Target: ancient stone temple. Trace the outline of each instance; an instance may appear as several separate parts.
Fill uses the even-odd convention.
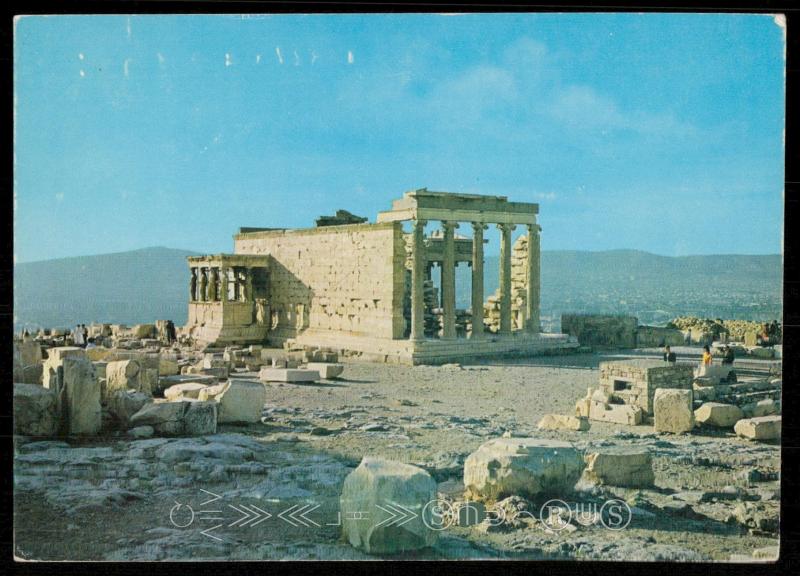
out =
[[[235,254],[189,258],[191,293],[189,321],[186,330],[199,345],[217,347],[230,344],[267,343],[277,346],[289,341],[301,346],[329,347],[370,360],[415,364],[453,361],[466,357],[541,353],[577,345],[562,334],[540,334],[540,272],[538,204],[511,202],[505,197],[435,192],[422,189],[406,192],[389,210],[378,213],[377,223],[322,224],[309,229],[269,229],[243,228],[234,236]],[[484,293],[484,233],[492,225],[500,232],[499,289],[487,306]],[[471,306],[465,310],[456,309],[456,266],[461,262],[471,267]],[[528,233],[512,250],[512,231],[519,225]],[[433,290],[432,267],[440,268],[440,291]],[[459,229],[469,232],[469,236],[456,234]]]

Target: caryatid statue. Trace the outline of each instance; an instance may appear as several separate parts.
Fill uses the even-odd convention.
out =
[[[218,278],[217,269],[212,267],[209,271],[208,297],[208,301],[217,301],[218,285]]]
[[[196,301],[197,299],[197,268],[191,268],[190,289],[190,301]]]
[[[198,300],[202,301],[206,301],[206,292],[208,283],[207,274],[205,270],[206,269],[202,269],[200,274],[199,283],[199,296]]]

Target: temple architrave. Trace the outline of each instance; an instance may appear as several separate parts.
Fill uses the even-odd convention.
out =
[[[200,347],[217,348],[229,345],[265,344],[331,348],[366,360],[412,364],[451,362],[474,357],[543,354],[577,346],[567,335],[540,333],[540,228],[537,222],[538,204],[507,201],[506,197],[428,191],[424,188],[407,192],[386,211],[380,212],[374,224],[343,211],[335,217],[322,217],[315,228],[299,229],[242,228],[234,237],[234,253],[189,258],[190,276],[189,320],[184,331]],[[499,290],[487,300],[484,293],[484,233],[492,225],[500,231]],[[462,262],[471,267],[471,306],[463,311],[456,308],[456,266]],[[512,231],[523,226],[526,233],[512,246]],[[440,290],[435,289],[431,269],[440,268]],[[471,236],[457,235],[456,230],[466,230]]]

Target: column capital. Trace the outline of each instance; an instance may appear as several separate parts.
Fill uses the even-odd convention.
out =
[[[529,233],[536,233],[536,234],[540,233],[542,229],[540,225],[535,223],[533,224],[526,224],[527,230],[528,228]]]
[[[473,231],[477,232],[478,230],[483,231],[487,230],[488,229],[488,225],[486,223],[482,222],[473,221],[471,224]]]
[[[421,219],[412,219],[412,224],[414,228],[424,228],[427,224],[427,220]]]
[[[441,223],[442,229],[446,231],[446,230],[451,229],[455,229],[459,228],[459,224],[457,221],[447,220],[442,220]]]
[[[514,231],[516,228],[516,224],[508,223],[497,223],[496,226],[498,229],[504,232],[508,231],[509,232]]]

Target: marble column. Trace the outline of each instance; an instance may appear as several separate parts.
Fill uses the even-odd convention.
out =
[[[527,331],[531,333],[539,333],[540,329],[540,237],[541,227],[537,224],[528,224],[528,245],[527,266],[528,270],[526,302]]]
[[[504,223],[497,225],[501,232],[500,261],[500,276],[499,280],[501,301],[499,334],[511,334],[511,240],[512,232],[515,227],[511,224]]]
[[[455,273],[455,255],[454,230],[458,227],[458,223],[451,221],[442,221],[443,233],[443,256],[441,281],[442,293],[443,323],[443,339],[452,339],[456,337],[456,309],[455,304],[456,300],[455,293],[456,284]]]
[[[484,231],[488,228],[483,222],[472,222],[473,234],[472,257],[472,286],[471,295],[472,317],[472,327],[471,338],[476,339],[484,338],[484,326],[483,322],[484,312],[484,254],[483,245]]]
[[[425,257],[424,234],[425,220],[413,220],[412,225],[412,261],[411,270],[412,276],[411,299],[411,340],[423,340],[425,327],[424,314],[425,307],[424,298],[424,286],[426,263]]]

